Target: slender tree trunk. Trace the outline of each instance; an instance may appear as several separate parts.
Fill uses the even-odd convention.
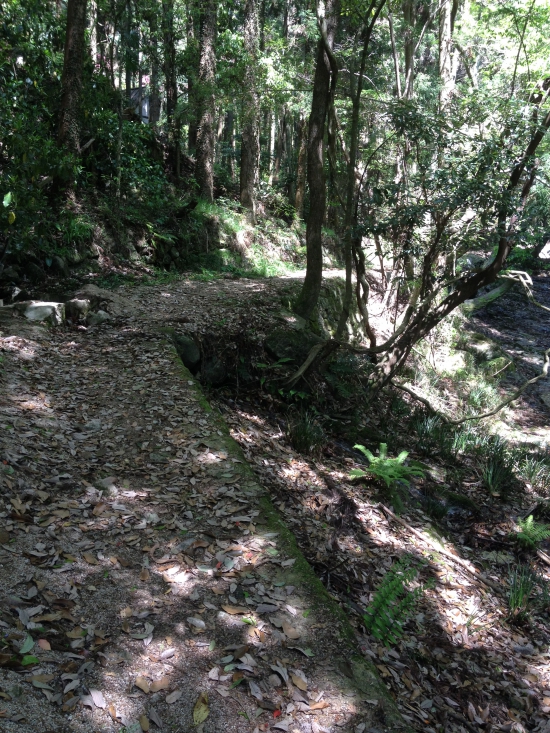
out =
[[[243,207],[249,211],[251,222],[255,223],[256,213],[256,192],[259,182],[259,159],[260,153],[259,130],[259,101],[257,91],[256,81],[258,54],[258,13],[257,0],[246,0],[244,22],[244,44],[247,57],[245,70],[242,121],[240,187],[240,201]]]
[[[158,24],[156,7],[149,17],[150,39],[151,76],[150,85],[149,120],[151,126],[155,128],[160,119],[161,102],[159,84],[159,53],[158,49],[159,45]]]
[[[187,67],[186,71],[187,81],[188,117],[188,149],[189,155],[193,155],[196,149],[197,138],[198,100],[195,92],[198,73],[199,56],[195,31],[196,19],[196,0],[188,0],[187,8],[188,10],[186,31],[187,41]]]
[[[275,154],[273,170],[273,179],[277,184],[279,181],[281,165],[284,153],[286,129],[286,118],[287,116],[285,108],[279,120],[279,124],[276,131]]]
[[[298,127],[298,153],[296,177],[296,194],[294,203],[296,211],[296,217],[299,219],[303,218],[303,209],[305,196],[306,180],[307,144],[307,137],[308,125],[305,115],[301,112]]]
[[[454,79],[452,73],[452,36],[453,4],[453,0],[445,0],[440,8],[439,21],[439,64],[438,62],[440,87],[439,96],[439,106],[440,112],[443,112],[447,106],[454,88]]]
[[[307,174],[310,202],[306,233],[306,245],[307,259],[306,274],[301,292],[295,305],[296,313],[309,320],[316,310],[322,283],[322,227],[324,222],[326,209],[326,191],[324,167],[324,143],[325,127],[330,100],[331,76],[331,64],[325,48],[325,41],[321,38],[318,42],[311,111],[309,120],[307,154]],[[333,46],[339,14],[339,0],[326,0],[325,9],[326,39],[330,48]]]
[[[199,107],[200,111],[196,150],[196,162],[195,175],[199,188],[200,197],[212,203],[214,196],[213,164],[214,158],[214,133],[213,126],[215,111],[215,85],[216,63],[215,47],[217,18],[217,0],[201,0],[200,9],[200,28],[198,93],[200,101]]]
[[[235,181],[235,152],[234,129],[234,111],[231,109],[227,111],[225,118],[224,133],[225,161],[226,168],[228,169],[231,181]]]
[[[269,113],[268,132],[269,136],[268,145],[268,164],[269,176],[268,181],[270,186],[273,186],[274,176],[274,164],[275,150],[276,128],[276,116],[275,112]]]
[[[380,0],[376,6],[377,0],[372,0],[370,10],[367,14],[368,22],[363,29],[362,40],[363,45],[360,62],[359,71],[352,94],[352,112],[350,130],[350,142],[349,157],[347,169],[346,194],[344,225],[344,255],[346,270],[346,283],[342,311],[336,333],[336,338],[342,338],[349,317],[353,295],[352,277],[354,245],[357,248],[357,242],[354,238],[354,233],[357,227],[358,203],[356,199],[357,186],[356,169],[359,147],[361,98],[367,57],[374,26],[387,0]],[[366,309],[366,303],[359,303],[360,310]],[[368,323],[365,323],[367,332],[369,331]]]
[[[175,60],[176,52],[176,42],[174,26],[174,0],[162,0],[162,8],[163,12],[162,23],[164,54],[164,70],[166,93],[166,112],[168,131],[168,158],[171,171],[178,177],[179,171],[179,121],[177,113],[177,101],[178,95]]]
[[[68,0],[67,7],[67,19],[62,80],[62,92],[60,110],[60,119],[58,133],[58,144],[76,153],[80,153],[80,138],[79,111],[81,99],[83,69],[85,49],[86,9],[87,0]]]
[[[128,102],[128,106],[130,106],[132,83],[132,71],[133,63],[131,43],[132,41],[132,11],[131,2],[127,2],[126,11],[125,53],[125,91]]]
[[[402,7],[404,24],[405,24],[404,41],[405,73],[404,95],[406,99],[411,99],[413,95],[414,83],[414,51],[415,47],[414,32],[414,4],[413,0],[404,0]]]

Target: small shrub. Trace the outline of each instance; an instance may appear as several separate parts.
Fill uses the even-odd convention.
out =
[[[326,442],[326,437],[323,428],[319,424],[315,416],[309,411],[301,412],[289,419],[287,427],[287,434],[290,442],[294,449],[301,453],[314,455],[320,453]]]
[[[395,643],[403,635],[403,627],[412,614],[416,605],[429,583],[419,586],[412,590],[406,586],[417,577],[419,568],[412,564],[411,556],[406,556],[396,563],[392,567],[385,575],[380,586],[376,592],[363,617],[364,624],[368,632],[387,646]]]
[[[520,531],[515,533],[515,539],[523,546],[528,549],[535,550],[540,542],[550,537],[550,525],[540,522],[534,520],[533,515],[529,515],[525,520],[518,519],[518,524]]]

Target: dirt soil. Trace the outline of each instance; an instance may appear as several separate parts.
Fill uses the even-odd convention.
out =
[[[133,731],[156,729],[186,731],[208,710],[204,731],[397,731],[380,695],[366,696],[346,666],[345,624],[318,605],[302,576],[291,576],[296,558],[258,499],[266,488],[295,536],[301,551],[355,628],[355,648],[374,664],[410,727],[419,731],[550,731],[550,639],[545,620],[535,616],[526,628],[507,623],[508,568],[524,559],[510,540],[511,516],[524,514],[534,501],[527,492],[507,508],[482,495],[475,474],[461,488],[481,505],[481,516],[458,510],[447,521],[444,534],[421,510],[407,508],[399,522],[382,502],[376,486],[349,481],[349,471],[359,464],[334,440],[318,460],[304,458],[289,446],[280,416],[268,399],[261,403],[238,389],[230,399],[210,394],[258,479],[254,480],[226,441],[223,425],[210,413],[158,328],[168,326],[204,337],[216,336],[231,351],[244,331],[259,343],[278,325],[283,280],[220,280],[208,283],[184,279],[166,286],[121,288],[117,291],[135,305],[131,315],[88,330],[77,327],[12,336],[2,327],[4,393],[1,404],[4,512],[0,517],[0,585],[5,649],[0,651],[0,729],[8,731]],[[361,616],[389,566],[406,553],[424,562],[418,582],[433,582],[400,641],[388,649],[366,635]],[[517,370],[502,386],[507,389],[540,371],[547,316],[514,293],[472,319],[472,326],[496,339],[517,363]],[[514,408],[513,437],[545,442],[549,413],[543,399],[546,387],[542,382]],[[412,491],[444,481],[446,467],[435,459],[430,477],[416,482]],[[544,278],[535,282],[538,299],[550,306]],[[537,569],[548,580],[547,568],[540,562]],[[21,665],[29,655],[39,662]]]

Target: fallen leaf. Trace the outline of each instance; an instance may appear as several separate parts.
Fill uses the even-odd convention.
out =
[[[143,732],[149,731],[150,727],[149,719],[144,714],[140,716],[139,721],[141,728]]]
[[[147,568],[143,568],[140,573],[139,577],[141,581],[146,581],[150,580],[150,573],[148,569]]]
[[[331,705],[327,702],[323,700],[320,701],[311,703],[310,706],[310,710],[317,710],[324,709],[330,706]]]
[[[39,639],[37,642],[38,645],[42,650],[49,651],[51,650],[51,646],[49,642],[45,639]]]
[[[283,621],[282,627],[284,632],[287,637],[293,640],[298,639],[301,635],[299,631],[294,628],[287,622]]]
[[[107,704],[104,697],[102,692],[98,690],[94,689],[90,689],[90,694],[95,706],[104,710]]]
[[[308,686],[306,681],[299,676],[295,674],[291,674],[291,678],[293,682],[300,690],[305,691],[306,691]]]
[[[161,679],[153,681],[150,687],[150,691],[153,693],[163,689],[168,689],[170,685],[170,679],[167,675],[161,678]]]
[[[28,633],[19,651],[21,654],[25,654],[31,650],[34,646],[34,641],[30,635]]]
[[[222,605],[223,610],[232,615],[241,614],[250,614],[250,609],[243,607],[227,605]]]
[[[194,725],[196,726],[203,722],[208,718],[209,714],[208,700],[208,696],[206,692],[202,692],[199,697],[194,707],[193,713],[193,717]]]
[[[89,564],[93,565],[97,565],[100,563],[99,562],[95,556],[90,553],[83,553],[83,557],[85,561]]]
[[[87,635],[86,634],[86,630],[85,632],[81,627],[77,626],[73,630],[66,632],[66,636],[72,639],[78,639],[82,638]]]
[[[182,691],[180,690],[175,690],[175,691],[166,696],[165,700],[167,704],[172,704],[176,702],[182,695]]]
[[[144,692],[148,694],[151,690],[150,686],[148,682],[144,677],[140,676],[139,675],[136,679],[134,684]]]

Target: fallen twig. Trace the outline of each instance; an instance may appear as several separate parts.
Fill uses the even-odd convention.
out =
[[[503,589],[497,584],[478,571],[471,563],[453,554],[444,548],[438,546],[421,532],[410,525],[407,522],[396,515],[386,506],[381,504],[380,506],[385,513],[395,521],[401,525],[431,547],[437,552],[443,555],[467,570],[475,578],[492,589],[500,592]]]

